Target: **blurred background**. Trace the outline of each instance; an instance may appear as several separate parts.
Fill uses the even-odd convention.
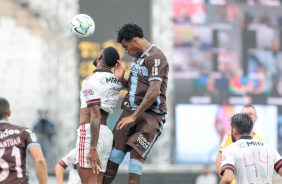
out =
[[[54,165],[75,146],[76,133],[79,123],[79,93],[81,81],[94,71],[92,63],[102,48],[112,45],[118,49],[128,76],[130,58],[116,41],[116,31],[125,23],[135,23],[143,27],[146,39],[160,47],[166,55],[170,64],[169,83],[167,96],[168,110],[167,120],[163,133],[152,150],[144,169],[142,183],[161,183],[194,184],[207,165],[216,174],[214,162],[224,133],[229,130],[230,116],[239,112],[244,104],[254,104],[258,114],[255,131],[264,138],[264,141],[276,147],[282,155],[282,15],[281,0],[144,0],[140,1],[124,0],[51,0],[43,2],[39,0],[0,0],[0,95],[10,100],[12,113],[11,122],[33,129],[37,135],[47,160],[50,178],[49,183],[54,183]],[[69,25],[73,16],[80,13],[87,14],[94,19],[96,27],[94,34],[89,38],[82,40],[77,39],[69,32]],[[120,167],[115,183],[126,183],[128,156]],[[112,130],[121,112],[119,104],[107,121]],[[36,176],[33,163],[30,161],[28,166],[31,184],[35,183]],[[281,183],[282,179],[275,176],[274,182]],[[125,93],[121,93],[120,103]]]

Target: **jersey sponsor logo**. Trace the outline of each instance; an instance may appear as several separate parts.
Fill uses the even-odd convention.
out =
[[[236,145],[240,148],[244,148],[245,147],[245,143],[243,141],[241,144],[238,144]]]
[[[247,145],[250,146],[263,146],[265,145],[261,142],[251,141],[250,142],[246,141]]]
[[[131,68],[131,72],[135,72],[140,75],[143,76],[144,76],[143,71],[141,67],[137,67],[139,66],[135,64],[135,66],[134,64]]]
[[[11,135],[18,134],[20,134],[20,131],[17,129],[5,129],[4,131],[0,131],[0,139],[2,139]]]
[[[117,78],[113,77],[103,77],[100,79],[98,79],[100,83],[104,84],[107,83],[112,83],[119,84],[120,83]]]
[[[222,157],[222,161],[225,161],[226,160],[226,156],[224,154]]]
[[[0,148],[8,147],[12,147],[12,146],[21,144],[21,140],[20,136],[15,137],[17,138],[12,138],[4,140],[5,141],[0,141]]]
[[[148,142],[146,138],[141,134],[137,137],[137,142],[143,147],[146,149],[149,147],[150,143],[151,142]]]
[[[91,89],[87,89],[83,90],[83,92],[85,95],[92,94],[93,94],[93,90],[90,88]]]
[[[132,104],[129,102],[124,102],[124,104],[126,107],[133,108],[138,108],[138,105],[136,104]]]

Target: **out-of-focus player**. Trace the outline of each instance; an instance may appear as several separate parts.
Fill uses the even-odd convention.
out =
[[[121,84],[111,71],[111,70],[116,64],[119,59],[119,54],[115,48],[111,47],[107,47],[101,51],[93,63],[96,67],[93,73],[84,80],[82,84],[80,98],[81,98],[80,121],[80,126],[77,132],[77,139],[76,148],[77,154],[76,158],[78,173],[83,183],[91,184],[102,183],[103,177],[113,144],[113,135],[111,131],[107,126],[106,121],[109,114],[113,112],[112,108],[115,107],[119,97],[119,91],[123,88]]]
[[[220,184],[230,184],[232,181],[235,174],[236,183],[241,184],[268,184],[272,183],[274,169],[282,177],[282,158],[281,156],[274,147],[263,142],[258,140],[254,140],[251,135],[251,132],[253,128],[253,122],[251,117],[247,114],[239,113],[231,117],[231,129],[232,135],[237,142],[230,145],[223,150],[222,157],[222,161],[220,174],[223,176],[221,180]]]
[[[47,184],[47,176],[48,178],[46,162],[40,146],[34,133],[30,129],[9,123],[9,118],[11,114],[10,106],[8,101],[4,98],[0,96],[0,172],[0,184],[28,184],[28,177],[26,167],[26,151],[28,151],[35,162],[37,178],[38,178],[39,184]]]
[[[226,147],[230,145],[236,141],[234,137],[232,136],[231,131],[228,131],[224,137],[223,141],[222,142],[220,147],[219,152],[216,159],[216,165],[218,172],[219,173],[220,173],[222,157],[222,152]],[[246,105],[241,109],[241,113],[247,114],[251,117],[254,124],[257,120],[258,119],[256,110],[254,106],[252,105]],[[263,141],[262,137],[255,133],[252,128],[252,130],[250,134],[252,137],[254,139],[258,140]],[[235,184],[235,178],[232,182],[232,184]]]
[[[69,153],[62,158],[56,165],[55,168],[55,172],[57,183],[58,184],[64,184],[64,170],[68,168],[69,169],[69,173],[68,176],[69,176],[68,180],[68,184],[81,184],[81,180],[78,174],[76,166],[74,163],[75,161],[76,149],[72,149]]]
[[[148,155],[151,149],[158,138],[161,135],[165,121],[165,115],[167,110],[166,103],[166,93],[168,78],[169,66],[166,58],[163,52],[156,46],[148,42],[144,37],[142,28],[135,24],[125,24],[118,30],[117,42],[121,44],[128,54],[134,58],[131,64],[130,74],[128,80],[124,76],[124,70],[119,62],[115,70],[115,75],[128,90],[122,104],[123,111],[114,130],[114,146],[112,150],[103,182],[105,184],[111,183],[114,179],[118,170],[119,165],[124,159],[126,152],[130,152],[129,170],[128,183],[132,183],[136,184],[140,183],[143,170],[143,166]]]

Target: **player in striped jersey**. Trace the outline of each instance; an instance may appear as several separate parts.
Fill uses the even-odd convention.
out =
[[[231,135],[231,131],[228,131],[225,135],[220,147],[219,152],[216,159],[216,166],[219,173],[220,173],[221,164],[222,156],[222,152],[224,149],[225,148],[230,145],[237,140]],[[241,113],[243,113],[248,114],[252,119],[254,124],[257,120],[258,119],[255,107],[252,105],[246,105],[242,107]],[[252,130],[251,133],[252,138],[258,140],[263,141],[262,137],[257,134]],[[235,184],[235,178],[232,182],[232,184]]]
[[[119,53],[114,47],[107,47],[101,51],[93,63],[96,67],[93,73],[84,80],[81,87],[80,100],[81,98],[80,121],[80,126],[77,132],[76,152],[77,151],[76,157],[77,169],[80,177],[83,183],[92,184],[102,183],[103,175],[106,169],[107,162],[111,152],[113,141],[113,135],[106,122],[109,115],[113,110],[119,98],[119,91],[123,88],[121,83],[115,77],[111,70],[116,64],[119,59]]]
[[[251,132],[253,126],[253,122],[250,116],[246,114],[240,113],[231,117],[231,132],[233,137],[235,138],[236,142],[227,147],[223,150],[222,157],[222,161],[220,174],[223,176],[221,180],[220,184],[231,184],[234,174],[237,183],[242,184],[272,184],[273,170],[275,170],[282,177],[282,157],[273,146],[265,144],[261,141],[252,139]]]

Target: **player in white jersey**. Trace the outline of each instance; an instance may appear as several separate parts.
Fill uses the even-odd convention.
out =
[[[103,177],[111,151],[113,142],[113,135],[111,131],[107,126],[106,121],[109,114],[113,112],[113,107],[115,107],[119,97],[119,93],[122,88],[122,84],[117,80],[111,70],[116,64],[119,59],[119,55],[116,49],[112,47],[107,47],[101,51],[93,63],[96,67],[93,73],[84,80],[81,87],[81,92],[80,96],[81,100],[80,119],[80,126],[77,132],[77,138],[76,149],[77,153],[76,160],[78,172],[83,183],[91,184],[102,183]]]
[[[231,117],[231,130],[232,134],[237,141],[228,146],[223,150],[222,159],[221,170],[220,174],[223,176],[220,184],[230,184],[233,178],[233,174],[235,175],[236,183],[241,184],[271,184],[274,170],[282,177],[282,159],[281,155],[277,152],[275,148],[261,141],[252,139],[250,134],[253,127],[253,122],[250,116],[246,114],[240,113]]]
[[[81,184],[81,180],[79,176],[77,171],[76,166],[74,163],[76,154],[76,149],[73,149],[66,155],[56,164],[55,169],[55,173],[57,181],[57,184],[64,184],[64,171],[65,169],[69,169],[69,173],[68,184]]]

